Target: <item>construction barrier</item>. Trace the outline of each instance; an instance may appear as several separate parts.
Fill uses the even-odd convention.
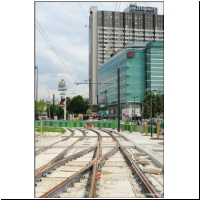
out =
[[[74,128],[87,127],[85,126],[91,127],[92,124],[92,128],[108,128],[117,129],[118,127],[118,121],[100,121],[100,120],[95,122],[81,121],[76,121],[78,120],[72,121],[55,121],[51,120],[53,121],[42,121],[42,126],[49,127],[47,126],[54,127],[63,127]],[[120,122],[120,130],[124,131],[135,132],[141,132],[145,133],[146,131],[146,126],[136,125],[132,125],[131,123],[123,122],[121,119]],[[157,133],[157,129],[156,127],[152,127],[152,133]],[[35,126],[40,126],[40,121],[35,121]],[[160,130],[164,129],[164,124],[160,124]],[[148,127],[148,133],[151,133],[151,127]],[[126,123],[128,124],[125,124]]]

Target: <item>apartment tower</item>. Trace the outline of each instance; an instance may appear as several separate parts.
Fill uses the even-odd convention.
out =
[[[152,41],[155,42],[164,42],[164,15],[157,15],[157,8],[153,7],[148,7],[138,6],[135,4],[130,4],[123,12],[107,11],[98,11],[96,6],[90,7],[89,28],[89,93],[89,102],[93,105],[94,111],[98,102],[97,94],[98,84],[96,84],[98,79],[97,75],[98,73],[98,68],[110,58],[111,54],[116,52],[117,50],[125,48],[132,43],[147,43]]]

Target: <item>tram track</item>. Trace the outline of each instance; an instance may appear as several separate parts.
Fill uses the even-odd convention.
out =
[[[35,156],[36,156],[47,150],[52,148],[52,146],[59,143],[60,142],[65,141],[74,136],[74,130],[68,128],[68,130],[72,133],[68,136],[67,136],[64,138],[56,142],[54,142],[54,143],[47,146],[43,148],[39,149],[36,151],[35,152]]]
[[[129,140],[122,135],[113,133],[112,131],[92,129],[75,129],[82,132],[84,134],[79,139],[44,166],[36,171],[35,180],[37,183],[36,187],[40,187],[41,183],[39,180],[51,177],[55,177],[51,175],[55,172],[57,173],[63,170],[69,172],[69,166],[73,167],[72,163],[80,158],[84,159],[84,155],[90,154],[91,160],[85,165],[81,165],[79,170],[73,170],[74,173],[66,175],[54,186],[49,187],[48,191],[44,191],[39,197],[44,198],[60,197],[65,198],[73,197],[69,195],[76,195],[76,197],[88,198],[109,197],[118,197],[125,194],[125,197],[153,197],[157,198],[161,197],[162,190],[158,190],[158,187],[154,187],[149,177],[154,178],[154,175],[145,174],[141,169],[134,156],[132,151],[136,149],[133,144],[131,148],[126,146]],[[73,148],[74,144],[90,137],[87,135],[92,135],[92,132],[96,133],[97,139],[96,143],[91,147],[67,156],[65,155],[67,151]],[[121,194],[119,190],[115,195],[105,191],[106,186],[111,189],[120,188],[120,186],[123,182],[121,177],[125,177],[125,185],[129,185],[123,189]],[[111,186],[109,185],[114,179],[115,184]],[[64,166],[68,166],[68,170],[64,170]],[[161,182],[157,181],[161,186],[159,187],[163,187]],[[79,192],[76,193],[77,187],[79,188]],[[113,179],[112,175],[117,176]],[[62,170],[58,170],[61,166]],[[121,166],[123,170],[120,170]],[[119,166],[116,165],[117,162]]]
[[[35,172],[36,175],[41,172],[41,171],[49,166],[53,163],[57,161],[62,159],[73,147],[73,145],[77,143],[78,141],[82,141],[83,139],[83,137],[84,139],[86,135],[85,131],[84,131],[82,136],[74,142],[68,147],[64,149],[64,150],[51,160],[42,166],[36,169]],[[70,128],[69,130],[71,130]],[[73,129],[72,131],[74,131]],[[52,144],[51,146],[53,146]]]

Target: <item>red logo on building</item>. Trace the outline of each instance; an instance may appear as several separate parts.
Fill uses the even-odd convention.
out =
[[[134,52],[128,52],[127,55],[129,57],[134,57]]]

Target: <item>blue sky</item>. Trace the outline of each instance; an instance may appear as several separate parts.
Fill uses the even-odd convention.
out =
[[[35,65],[38,66],[38,99],[47,99],[49,95],[51,99],[54,93],[57,100],[61,98],[57,89],[58,83],[62,77],[65,80],[68,88],[67,91],[67,96],[83,95],[83,97],[88,97],[89,89],[88,84],[81,84],[77,86],[75,82],[83,83],[86,80],[88,80],[88,68],[89,58],[88,54],[89,50],[89,37],[88,33],[89,31],[88,27],[89,21],[89,10],[91,6],[97,6],[98,10],[111,11],[119,11],[123,12],[124,10],[129,4],[135,2],[92,2],[35,2],[35,25]],[[164,14],[163,6],[164,2],[136,2],[138,6],[158,7],[158,14]],[[65,64],[62,63],[54,52],[44,38],[46,33],[46,35],[56,51],[61,57]]]

